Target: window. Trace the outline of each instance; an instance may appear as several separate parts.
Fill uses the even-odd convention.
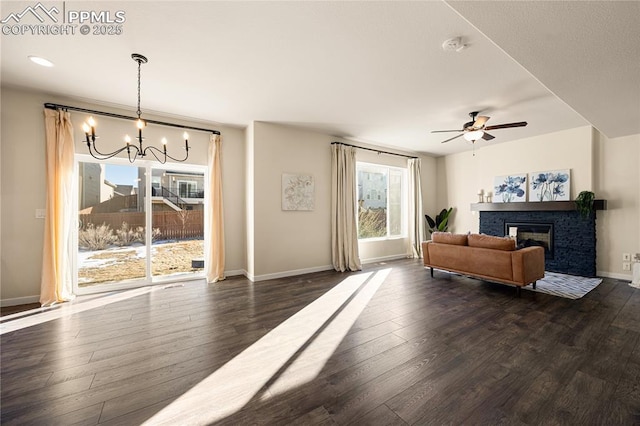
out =
[[[187,198],[196,197],[197,191],[197,183],[192,181],[178,181],[179,193],[180,197]]]
[[[358,239],[400,237],[405,235],[406,197],[404,193],[406,186],[406,169],[358,162],[357,166],[358,204]]]

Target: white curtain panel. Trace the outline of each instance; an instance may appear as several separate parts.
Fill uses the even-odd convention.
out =
[[[356,148],[339,144],[332,144],[332,185],[331,218],[332,261],[335,270],[342,272],[361,270],[362,266],[359,258],[357,228],[356,160]]]
[[[421,183],[421,160],[418,158],[410,158],[408,161],[409,177],[409,234],[412,254],[414,258],[422,258],[422,250],[421,243],[424,239],[424,230],[423,213]]]
[[[211,135],[208,153],[208,167],[209,177],[208,188],[209,194],[205,211],[206,215],[205,218],[209,235],[208,242],[209,242],[205,264],[206,277],[208,283],[214,283],[225,279],[224,271],[225,265],[225,255],[224,232],[222,182],[221,159],[221,139],[220,135]]]
[[[45,154],[46,178],[46,206],[40,302],[43,307],[74,299],[72,284],[71,240],[74,209],[72,207],[73,194],[74,150],[73,128],[69,112],[59,110],[44,109],[46,148]]]

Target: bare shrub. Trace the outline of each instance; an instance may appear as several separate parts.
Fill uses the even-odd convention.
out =
[[[138,226],[135,231],[139,242],[145,243],[146,239],[146,227]],[[151,238],[152,242],[156,241],[160,235],[161,233],[160,229],[158,228],[152,228],[152,233]]]
[[[386,224],[386,209],[360,209],[358,216],[358,238],[368,238],[383,237],[387,235]]]
[[[80,231],[78,237],[78,243],[81,248],[92,250],[103,250],[107,248],[118,240],[118,236],[114,235],[109,225],[103,224],[96,227],[93,223],[89,223],[86,228]]]
[[[143,227],[139,227],[134,230],[125,222],[123,222],[120,229],[115,231],[117,238],[116,245],[123,246],[128,246],[136,242],[141,240],[140,235],[140,231]],[[144,240],[141,241],[144,242]]]

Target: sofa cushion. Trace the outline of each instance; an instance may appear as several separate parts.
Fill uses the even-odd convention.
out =
[[[453,234],[449,232],[433,232],[432,235],[432,242],[436,243],[467,246],[467,234]]]
[[[481,234],[472,234],[467,237],[468,245],[472,247],[485,248],[507,251],[512,251],[516,249],[516,241],[507,237],[499,237]]]

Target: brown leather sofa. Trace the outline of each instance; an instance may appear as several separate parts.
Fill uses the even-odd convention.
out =
[[[422,243],[425,268],[430,266],[432,278],[434,268],[474,277],[489,281],[515,285],[519,296],[521,287],[532,284],[535,289],[537,279],[543,279],[545,266],[544,247],[528,247],[516,250],[516,243],[512,239],[481,234],[454,234],[442,232],[434,232],[431,240]]]

